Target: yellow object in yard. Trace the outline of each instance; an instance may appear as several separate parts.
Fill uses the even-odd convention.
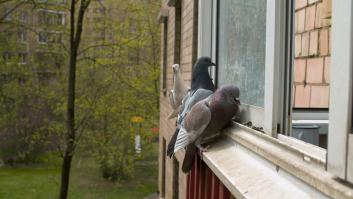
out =
[[[143,118],[139,116],[132,116],[131,118],[131,122],[136,123],[141,123],[143,119]]]

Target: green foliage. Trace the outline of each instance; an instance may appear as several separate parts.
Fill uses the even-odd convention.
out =
[[[54,139],[49,129],[50,125],[50,121],[54,116],[51,110],[48,108],[52,103],[51,99],[42,94],[50,90],[51,85],[47,84],[41,84],[38,74],[31,69],[22,64],[19,64],[20,60],[17,56],[11,56],[5,61],[3,55],[0,59],[1,80],[0,85],[0,156],[6,163],[19,162],[35,162],[38,155],[50,148],[47,144],[49,140]],[[15,52],[8,47],[7,51],[11,52]],[[2,48],[6,48],[7,46],[3,44]],[[10,47],[15,47],[15,44]]]
[[[113,2],[105,1],[105,5],[112,8],[111,13],[107,13],[103,23],[94,24],[98,30],[103,30],[109,36],[94,40],[96,35],[85,34],[83,41],[96,41],[92,43],[82,43],[82,57],[90,57],[79,62],[78,77],[77,110],[82,122],[80,131],[84,136],[84,142],[91,151],[100,164],[103,177],[112,180],[120,180],[134,177],[135,160],[141,155],[135,154],[134,138],[137,133],[142,137],[142,155],[148,152],[153,135],[150,130],[158,124],[159,106],[159,90],[158,86],[159,76],[159,43],[156,38],[159,38],[159,29],[154,20],[154,16],[157,16],[158,5],[148,4],[149,10],[139,1],[125,1]],[[141,123],[133,123],[130,118],[137,116],[144,118]],[[116,13],[124,20],[117,20],[108,15]]]
[[[156,135],[152,133],[150,129],[158,126],[159,112],[159,27],[155,20],[160,7],[159,3],[154,1],[142,1],[106,0],[103,5],[98,1],[92,1],[89,8],[92,14],[86,17],[84,23],[84,30],[78,55],[76,91],[76,114],[77,144],[89,151],[98,163],[104,177],[111,180],[121,180],[133,178],[136,174],[136,160],[143,158],[150,152],[152,140]],[[46,161],[45,154],[59,154],[66,145],[65,139],[66,129],[65,123],[68,52],[68,27],[43,27],[63,32],[63,44],[45,44],[37,45],[28,55],[27,64],[18,64],[20,57],[13,55],[10,61],[0,58],[0,159],[18,162],[39,162]],[[18,53],[25,49],[23,43],[18,42],[18,37],[9,38],[3,31],[0,35],[0,52],[9,52]],[[142,148],[142,154],[135,153],[134,139],[137,134],[141,136]],[[133,123],[130,119],[135,116],[143,117],[142,123]],[[27,27],[30,34],[39,34],[31,31],[38,27]],[[46,4],[37,4],[38,8],[45,8]],[[103,12],[96,12],[97,8],[103,8]],[[64,5],[60,5],[57,9],[63,10]],[[15,28],[19,28],[18,24],[11,24]],[[52,4],[49,4],[50,9],[54,9]]]

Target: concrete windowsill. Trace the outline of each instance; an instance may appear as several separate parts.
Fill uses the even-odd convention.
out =
[[[211,145],[210,150],[202,155],[205,162],[229,190],[236,198],[353,198],[353,189],[339,182],[329,173],[325,171],[325,162],[320,152],[312,154],[307,152],[311,150],[303,150],[278,139],[273,138],[267,135],[239,124],[234,124],[233,126],[224,130],[224,137]],[[310,146],[305,147],[310,149]]]

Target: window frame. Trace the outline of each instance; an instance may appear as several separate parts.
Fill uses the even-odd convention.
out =
[[[243,104],[244,109],[242,112],[242,117],[244,121],[251,121],[253,125],[263,127],[265,132],[266,133],[272,136],[276,136],[278,124],[282,124],[283,118],[278,116],[282,115],[283,108],[279,109],[272,104],[284,103],[283,98],[282,98],[285,88],[277,88],[284,79],[281,78],[273,79],[275,77],[281,77],[279,74],[286,72],[280,69],[285,62],[284,56],[286,56],[280,47],[285,47],[286,43],[285,37],[286,31],[286,23],[285,19],[286,13],[285,9],[286,3],[280,0],[267,0],[267,10],[275,10],[275,12],[266,12],[266,38],[265,77],[265,82],[264,107],[258,107],[256,106]],[[218,18],[219,8],[218,1],[210,0],[199,1],[199,8],[198,43],[198,57],[203,56],[210,56],[217,64],[218,50]],[[214,79],[217,87],[217,69],[212,68],[211,75]],[[264,115],[271,116],[269,117],[264,117]],[[276,38],[282,38],[279,40]]]
[[[64,11],[58,11],[46,9],[38,9],[37,11],[38,23],[41,25],[58,26],[65,25],[66,20],[65,19],[66,15]],[[54,17],[59,16],[59,14],[61,18],[60,22],[61,20],[60,24],[51,24],[50,22],[48,23],[46,22],[53,20],[55,21],[55,19],[52,19],[52,18],[48,20],[48,17]],[[44,22],[46,23],[43,23],[42,19],[39,18],[44,17],[45,17]],[[39,13],[44,13],[44,15],[40,16],[41,14]]]
[[[331,173],[342,179],[347,180],[352,183],[353,181],[353,172],[352,166],[353,162],[352,153],[353,144],[352,129],[352,76],[353,34],[353,13],[353,2],[350,0],[344,0],[340,1],[332,1],[332,18],[331,41],[331,66],[339,66],[339,70],[331,68],[330,71],[330,107],[329,116],[330,120],[328,140],[327,170]]]
[[[63,37],[62,32],[58,31],[54,31],[40,30],[38,33],[38,43],[41,44],[63,44],[62,35]],[[42,36],[46,36],[43,38],[46,38],[46,41],[41,41],[41,35],[41,34],[45,34],[43,35]],[[55,38],[54,40],[50,40],[53,38]]]

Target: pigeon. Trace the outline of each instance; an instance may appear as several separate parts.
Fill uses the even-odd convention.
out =
[[[208,71],[209,66],[216,66],[216,64],[212,62],[210,57],[204,56],[205,57],[200,57],[195,64],[193,68],[192,75],[191,88],[191,92],[195,92],[197,89],[202,88],[213,91],[215,90],[215,86],[213,83],[212,79],[209,74]]]
[[[180,109],[181,104],[183,99],[187,93],[189,89],[186,85],[181,73],[179,64],[175,64],[172,66],[173,70],[173,88],[169,93],[169,95],[170,103],[173,109],[173,111],[168,117],[168,119],[171,119],[177,116]]]
[[[175,142],[183,120],[186,114],[196,102],[200,101],[206,98],[214,92],[215,87],[210,76],[208,72],[208,66],[216,66],[216,64],[212,62],[210,57],[200,57],[195,64],[193,68],[191,87],[187,94],[182,101],[179,112],[178,117],[176,121],[176,129],[168,145],[167,155],[170,157],[174,154],[174,148]]]
[[[191,169],[194,155],[197,150],[197,146],[203,152],[208,150],[200,145],[210,142],[218,132],[228,125],[234,115],[238,113],[240,104],[239,97],[239,88],[232,85],[224,85],[214,93],[205,99],[196,103],[186,115],[177,136],[174,147],[174,153],[181,149],[186,148],[182,169],[184,173],[188,173]]]
[[[193,105],[202,100],[213,94],[213,91],[208,90],[200,88],[201,89],[196,90],[191,96],[191,93],[189,92],[185,99],[186,100],[182,105],[181,110],[176,121],[176,128],[175,132],[172,137],[168,145],[167,152],[167,156],[169,156],[171,158],[174,153],[174,145],[177,138],[177,136],[182,124],[182,122],[187,113],[193,106]]]
[[[213,91],[215,90],[215,87],[211,78],[208,72],[208,68],[211,66],[216,66],[216,64],[212,62],[210,57],[205,56],[198,58],[198,59],[194,65],[192,74],[191,87],[189,96],[185,96],[187,97],[191,97],[197,89],[201,88]],[[177,112],[177,111],[172,112],[174,113],[171,113],[168,118],[170,119],[175,117],[177,115],[174,112]],[[176,83],[180,84],[180,80],[176,80],[178,81],[174,81],[174,88],[176,87]],[[174,77],[176,77],[174,70],[174,66],[173,64],[173,69]],[[172,104],[172,106],[174,110],[178,110],[178,107],[174,108]],[[177,71],[179,71],[179,75],[177,76],[181,77],[180,70]],[[179,105],[179,113],[181,109]],[[171,104],[173,103],[171,99]]]

